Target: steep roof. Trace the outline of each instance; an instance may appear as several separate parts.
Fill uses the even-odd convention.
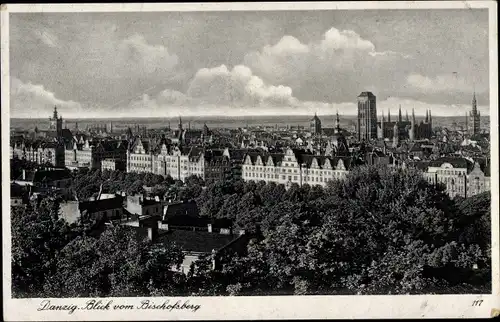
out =
[[[361,92],[359,96],[358,94],[358,97],[375,97],[375,96],[372,92],[366,91],[365,92]]]

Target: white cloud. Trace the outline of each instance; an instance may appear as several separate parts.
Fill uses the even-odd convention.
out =
[[[57,106],[59,112],[67,117],[73,115],[82,115],[83,109],[81,104],[70,100],[67,101],[57,98],[55,94],[44,88],[44,86],[30,83],[25,83],[15,77],[11,77],[10,82],[10,105],[11,117],[44,118],[51,115],[54,107]]]
[[[325,33],[320,45],[321,49],[325,50],[348,49],[357,50],[361,50],[371,52],[375,51],[375,47],[373,43],[368,40],[363,39],[355,32],[351,30],[345,30],[341,31],[333,27]]]
[[[407,84],[418,90],[420,90],[429,93],[434,93],[456,91],[464,93],[472,93],[474,90],[474,85],[471,80],[453,73],[448,75],[438,75],[434,77],[429,77],[418,74],[410,74],[407,78]],[[486,91],[488,89],[482,88],[476,88],[476,92],[481,93]]]
[[[303,44],[297,39],[295,37],[286,35],[281,38],[280,41],[273,46],[266,45],[263,49],[263,53],[270,55],[277,55],[298,54],[306,53],[310,50],[308,46]]]
[[[265,81],[274,84],[281,84],[292,88],[297,98],[304,100],[345,101],[352,98],[359,92],[365,90],[368,86],[378,85],[382,80],[395,82],[390,68],[400,61],[408,59],[410,55],[389,50],[379,52],[371,41],[363,38],[357,33],[351,30],[339,30],[335,28],[331,28],[324,33],[321,41],[311,42],[306,44],[291,36],[284,36],[277,44],[264,46],[260,51],[249,52],[244,59],[244,64],[250,68]]]
[[[169,53],[168,49],[161,45],[151,45],[147,43],[145,38],[142,35],[136,34],[121,41],[119,48],[119,53],[122,59],[129,65],[133,67],[144,71],[147,73],[151,73],[160,70],[168,71],[178,64],[178,59],[177,55]]]
[[[216,67],[200,69],[195,75],[191,82],[187,91],[187,95],[191,97],[196,98],[205,103],[237,105],[261,105],[266,103],[284,105],[292,105],[296,100],[293,96],[291,87],[280,85],[276,86],[267,84],[260,78],[253,74],[252,70],[246,66],[242,65],[237,65],[231,71],[224,65]]]

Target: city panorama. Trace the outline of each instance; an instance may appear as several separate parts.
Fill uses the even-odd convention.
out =
[[[15,13],[10,16],[10,189],[12,252],[12,296],[18,298],[282,295],[466,294],[491,294],[491,195],[488,39],[488,10],[413,10],[213,12]]]

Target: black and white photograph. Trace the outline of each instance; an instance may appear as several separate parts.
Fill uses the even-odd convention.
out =
[[[497,65],[496,2],[448,2],[427,7],[407,2],[356,4],[347,2],[325,7],[261,4],[222,4],[164,5],[156,10],[138,5],[80,5],[73,11],[71,5],[6,5],[2,13],[2,61],[2,167],[4,246],[4,306],[13,320],[78,319],[119,318],[146,319],[153,310],[159,319],[173,319],[172,311],[185,311],[180,319],[198,319],[214,298],[223,312],[225,300],[250,305],[253,298],[260,299],[259,307],[292,301],[326,299],[334,306],[336,296],[351,301],[350,311],[359,303],[384,294],[384,300],[409,296],[471,296],[463,310],[474,317],[500,314],[498,265],[498,122]],[[322,318],[360,317],[339,307],[337,313],[325,313]],[[249,307],[241,310],[240,318],[267,318],[244,313]],[[439,311],[438,303],[426,312]]]

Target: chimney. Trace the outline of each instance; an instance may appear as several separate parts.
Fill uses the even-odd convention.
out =
[[[24,168],[22,171],[22,179],[25,180],[26,180],[26,171]]]
[[[156,239],[157,233],[157,228],[149,227],[147,228],[148,232],[148,240],[153,241]]]
[[[211,233],[212,233],[212,224],[208,224],[207,226],[208,228],[208,232]]]

